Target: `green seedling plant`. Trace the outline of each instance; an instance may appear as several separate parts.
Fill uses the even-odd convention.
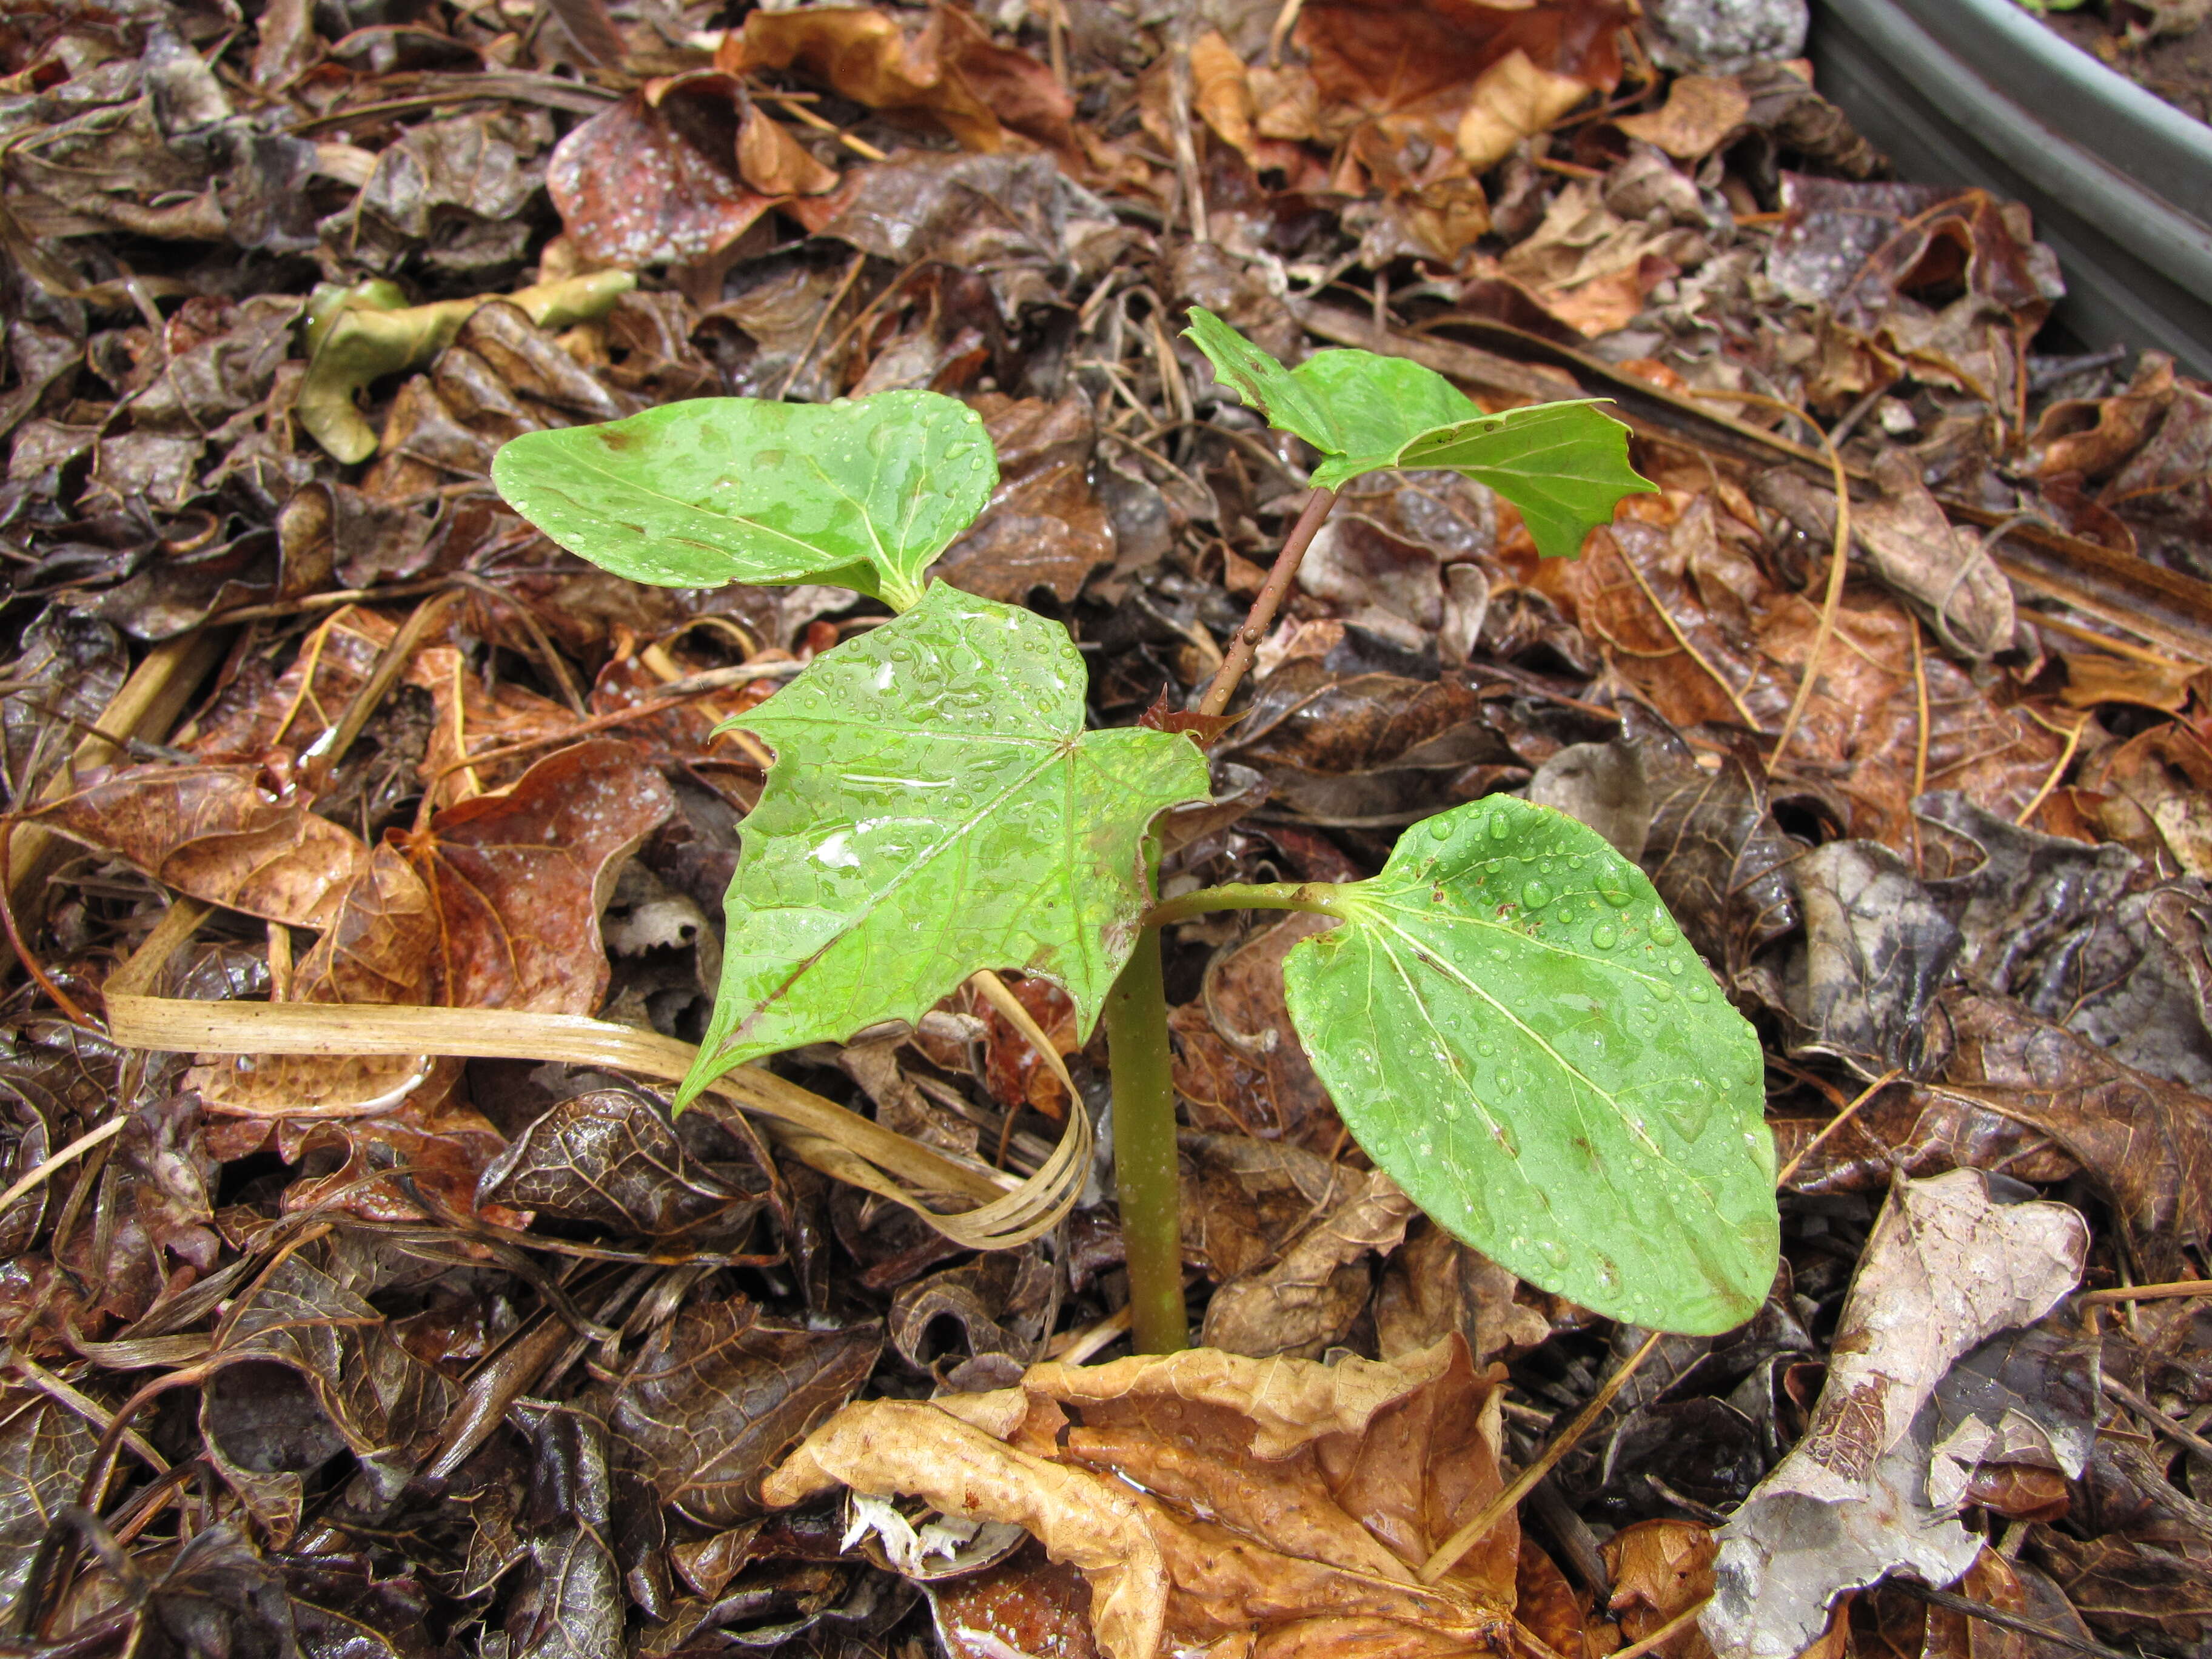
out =
[[[529,433],[501,450],[493,477],[506,498],[556,541],[617,574],[662,586],[834,582],[878,599],[897,614],[817,657],[784,689],[734,721],[775,751],[731,888],[720,993],[677,1109],[732,1067],[892,1019],[913,1022],[981,969],[1044,975],[1073,999],[1081,1034],[1107,1024],[1117,1175],[1138,1346],[1164,1352],[1188,1340],[1180,1258],[1175,1115],[1158,928],[1228,908],[1311,911],[1336,924],[1297,945],[1285,961],[1285,998],[1300,1040],[1356,1140],[1440,1225],[1533,1283],[1623,1322],[1689,1333],[1718,1333],[1749,1317],[1771,1284],[1779,1243],[1760,1049],[1638,866],[1576,820],[1507,796],[1480,799],[1408,827],[1380,874],[1362,882],[1231,885],[1154,902],[1161,816],[1209,795],[1207,760],[1194,734],[1146,728],[1085,730],[1084,662],[1060,624],[926,578],[929,566],[988,504],[998,467],[979,416],[952,398],[899,391],[818,405],[715,398],[670,404],[609,424]],[[1200,709],[1221,710],[1340,485],[1371,471],[1448,467],[1488,485],[1518,507],[1542,555],[1568,557],[1626,493],[1651,488],[1628,465],[1626,428],[1587,401],[1486,413],[1436,373],[1358,350],[1324,350],[1290,370],[1202,309],[1188,332],[1227,387],[1321,453],[1312,495]]]

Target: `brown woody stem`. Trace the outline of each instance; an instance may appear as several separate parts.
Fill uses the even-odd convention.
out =
[[[1336,491],[1318,487],[1311,492],[1247,617],[1232,638],[1221,663],[1194,711],[1204,715],[1219,715],[1252,663],[1259,642],[1273,623],[1310,545],[1336,501]]]

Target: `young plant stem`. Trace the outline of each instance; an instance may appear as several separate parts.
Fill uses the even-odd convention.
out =
[[[1188,1329],[1182,1281],[1179,1178],[1171,1063],[1158,924],[1222,908],[1328,909],[1327,884],[1230,886],[1184,896],[1154,910],[1109,997],[1105,1012],[1112,1079],[1116,1182],[1128,1273],[1133,1344],[1139,1352],[1170,1353],[1188,1346]],[[1219,715],[1253,660],[1255,648],[1277,615],[1306,551],[1336,499],[1334,489],[1316,489],[1309,496],[1272,569],[1199,704],[1198,713]]]
[[[1195,712],[1210,716],[1222,714],[1235,690],[1252,664],[1258,644],[1275,619],[1307,550],[1336,501],[1335,490],[1319,487],[1311,492],[1244,621],[1234,635]]]
[[[1165,1353],[1187,1346],[1188,1333],[1181,1275],[1180,1200],[1171,1065],[1158,926],[1222,908],[1328,909],[1327,884],[1228,886],[1184,896],[1154,909],[1109,999],[1106,1012],[1113,1087],[1116,1180],[1129,1278],[1133,1344],[1139,1352]],[[1261,588],[1196,708],[1199,714],[1219,715],[1254,660],[1256,647],[1279,612],[1303,558],[1337,497],[1333,489],[1312,490]]]
[[[1344,915],[1337,883],[1310,882],[1307,883],[1234,884],[1196,890],[1162,902],[1144,915],[1144,922],[1154,927],[1176,924],[1204,914],[1229,909],[1255,909],[1304,911],[1340,917]]]
[[[1146,926],[1109,996],[1105,1011],[1113,1089],[1113,1121],[1116,1182],[1128,1277],[1134,1347],[1140,1352],[1168,1353],[1188,1346],[1188,1330],[1182,1282],[1179,1178],[1175,1107],[1158,929]]]

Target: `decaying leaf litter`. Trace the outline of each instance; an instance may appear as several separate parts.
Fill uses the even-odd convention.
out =
[[[988,13],[277,4],[252,15],[172,5],[39,10],[3,23],[8,289],[8,900],[29,973],[11,996],[0,1583],[25,1651],[492,1652],[1400,1652],[2199,1651],[2207,1632],[2206,1022],[2209,390],[2171,368],[2037,338],[2061,278],[2021,209],[1976,192],[1896,184],[1771,32],[1726,39],[1724,8],[1224,3],[1146,15],[1084,0]],[[1318,538],[1212,762],[1217,805],[1167,820],[1161,885],[1371,877],[1407,823],[1503,789],[1568,811],[1641,860],[1724,993],[1759,1026],[1783,1182],[1784,1269],[1759,1317],[1723,1338],[1648,1337],[1534,1290],[1451,1239],[1357,1153],[1287,1022],[1281,961],[1318,918],[1183,923],[1170,954],[1196,1352],[1117,1360],[1120,1237],[1091,1143],[1111,1139],[1100,1054],[1046,980],[970,983],[913,1027],[809,1048],[672,1121],[665,1104],[720,977],[720,906],[765,753],[714,730],[883,613],[847,588],[641,588],[563,556],[505,507],[486,477],[501,441],[708,393],[796,400],[925,388],[969,397],[1000,453],[1000,485],[936,574],[1073,626],[1102,728],[1205,684],[1303,500],[1314,453],[1261,425],[1177,336],[1197,304],[1287,359],[1333,343],[1426,362],[1484,402],[1612,397],[1656,482],[1572,562],[1544,562],[1515,510],[1449,473],[1361,480]],[[1066,1223],[1022,1241],[1054,1183],[1084,1188]]]

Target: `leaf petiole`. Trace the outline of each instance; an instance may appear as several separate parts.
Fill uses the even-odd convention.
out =
[[[1171,925],[1208,913],[1232,909],[1262,909],[1305,911],[1345,920],[1349,913],[1341,884],[1321,882],[1232,884],[1200,890],[1164,902],[1144,914],[1143,924],[1155,927]]]

